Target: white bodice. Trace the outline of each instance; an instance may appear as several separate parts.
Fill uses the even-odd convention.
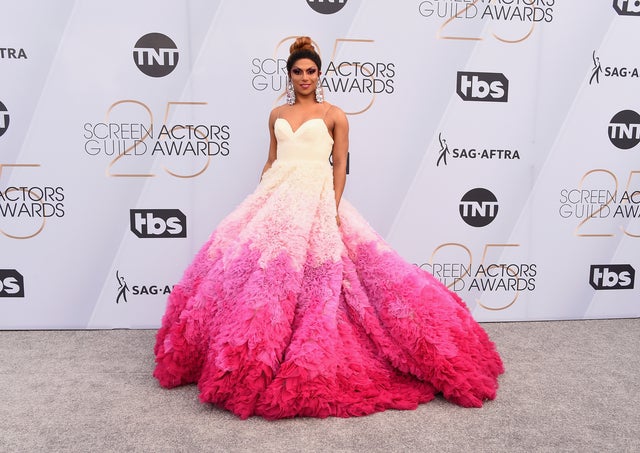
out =
[[[293,131],[288,121],[283,118],[277,118],[274,124],[274,131],[277,141],[277,159],[281,161],[302,161],[325,162],[329,165],[329,158],[331,154],[334,141],[328,131],[326,124],[322,118],[314,118],[306,121],[300,125],[296,131]]]

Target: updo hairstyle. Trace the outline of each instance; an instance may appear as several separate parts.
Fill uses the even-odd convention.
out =
[[[290,47],[290,55],[287,61],[287,73],[290,74],[292,68],[296,61],[305,58],[312,60],[317,66],[319,71],[321,71],[321,58],[313,46],[311,38],[307,36],[297,37],[294,43]]]

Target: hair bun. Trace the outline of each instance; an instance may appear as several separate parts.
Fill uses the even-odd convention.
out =
[[[301,36],[296,39],[294,43],[290,47],[290,54],[300,50],[305,50],[307,49],[315,52],[315,49],[313,45],[310,37],[306,36]]]

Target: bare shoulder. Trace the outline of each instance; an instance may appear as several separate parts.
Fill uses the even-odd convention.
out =
[[[331,123],[339,127],[344,127],[348,126],[348,120],[346,115],[341,108],[334,104],[330,104],[326,114]]]
[[[273,126],[273,124],[277,118],[281,116],[281,110],[283,109],[284,105],[280,105],[272,109],[269,116],[269,124]]]

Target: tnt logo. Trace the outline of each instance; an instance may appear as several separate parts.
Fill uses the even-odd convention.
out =
[[[608,129],[608,133],[611,143],[618,148],[624,150],[633,148],[640,143],[640,114],[632,110],[624,110],[617,113],[611,120]]]
[[[169,74],[174,70],[178,63],[179,55],[176,44],[168,37],[160,33],[150,33],[140,38],[135,45],[133,52],[134,61],[138,68],[145,74],[151,77],[163,77]]]
[[[337,12],[341,10],[346,4],[348,0],[307,0],[307,4],[315,11],[322,14],[332,14]]]
[[[24,280],[22,275],[14,269],[0,269],[0,297],[24,297]]]
[[[620,264],[618,265],[612,264],[610,265],[591,265],[589,283],[596,290],[606,290],[629,289],[634,289],[635,272],[634,268],[628,264]]]
[[[9,126],[9,123],[10,119],[8,111],[4,104],[0,101],[0,137],[5,133]]]
[[[142,210],[132,210],[130,212],[130,229],[138,238],[186,238],[186,217],[180,210],[174,209]]]
[[[475,188],[466,193],[462,198],[459,205],[459,211],[462,218],[468,225],[475,227],[483,227],[491,223],[497,215],[499,206],[496,198],[494,194],[488,190],[483,188]]]
[[[508,102],[508,80],[503,74],[499,73],[463,72],[458,71],[457,74],[457,82],[456,93],[465,101]]]
[[[613,0],[613,7],[619,15],[623,15],[640,16],[640,1],[634,0],[635,1],[627,0]]]

